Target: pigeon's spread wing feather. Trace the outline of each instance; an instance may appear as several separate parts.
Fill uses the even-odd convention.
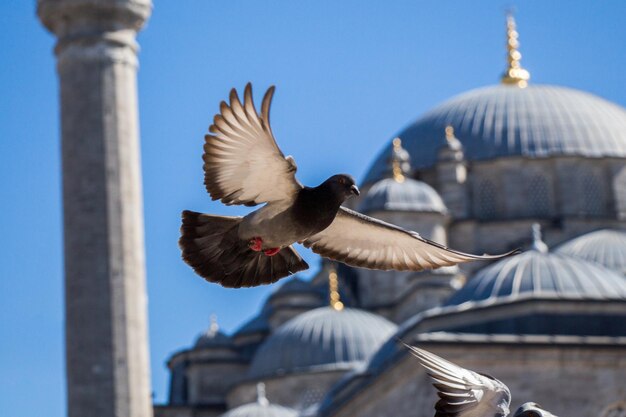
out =
[[[352,266],[379,270],[418,271],[452,265],[477,260],[490,260],[509,255],[510,253],[496,256],[467,254],[447,248],[437,243],[424,238],[415,232],[409,231],[388,223],[364,215],[346,208],[342,207],[329,227],[305,240],[303,244],[322,256],[345,263]]]
[[[506,385],[496,379],[463,368],[425,350],[405,345],[427,371],[438,391],[439,401],[435,404],[436,417],[489,417],[499,415],[507,415],[510,402],[510,393]]]
[[[220,113],[215,116],[214,123],[209,127],[210,134],[205,135],[204,156],[205,186],[213,200],[221,200],[225,205],[242,204],[250,206],[267,202],[293,199],[302,185],[295,179],[296,165],[292,157],[285,157],[277,145],[272,133],[269,120],[269,111],[274,87],[270,87],[263,98],[260,115],[258,115],[253,102],[251,84],[245,87],[243,104],[241,103],[235,89],[230,92],[230,104],[222,102],[220,106]]]

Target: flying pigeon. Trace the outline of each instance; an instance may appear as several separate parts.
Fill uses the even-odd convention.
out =
[[[462,253],[428,240],[413,232],[342,207],[345,200],[360,193],[351,175],[342,174],[334,175],[316,187],[303,186],[295,177],[297,167],[293,157],[282,154],[271,131],[269,113],[274,87],[268,89],[262,101],[260,115],[253,104],[251,83],[245,86],[242,104],[235,89],[230,90],[230,104],[223,101],[205,138],[204,151],[204,184],[212,199],[228,205],[263,206],[243,217],[219,216],[183,210],[180,244],[183,259],[202,277],[225,287],[251,287],[275,282],[281,278],[309,268],[307,264],[291,245],[298,242],[324,257],[357,267],[383,270],[418,271],[476,260],[495,259],[508,255],[481,256]]]
[[[439,401],[435,405],[435,417],[507,417],[510,412],[509,408],[511,399],[510,391],[505,384],[491,376],[465,369],[425,350],[404,344],[412,354],[417,357],[420,363],[427,371],[433,382],[434,387],[438,390]],[[557,417],[544,409],[534,402],[527,402],[517,409],[512,417]]]

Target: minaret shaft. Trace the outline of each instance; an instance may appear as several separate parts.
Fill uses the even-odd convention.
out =
[[[99,1],[39,0],[38,13],[43,22],[59,39],[55,50],[60,84],[64,215],[66,358],[68,413],[69,417],[148,417],[152,415],[149,380],[142,203],[136,81],[137,58],[134,38],[139,25],[150,13],[150,1]]]

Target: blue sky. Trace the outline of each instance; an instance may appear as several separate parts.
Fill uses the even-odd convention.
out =
[[[242,214],[247,210],[210,202],[202,184],[201,158],[203,137],[212,117],[232,86],[242,88],[248,80],[254,83],[257,99],[270,84],[278,85],[272,110],[273,131],[285,153],[293,155],[299,164],[298,178],[312,186],[336,172],[348,172],[360,179],[385,142],[408,123],[439,102],[472,88],[497,83],[504,66],[504,11],[509,3],[502,1],[309,1],[157,1],[147,28],[138,36],[141,45],[139,83],[152,377],[156,401],[164,402],[167,392],[167,372],[163,363],[173,351],[188,346],[207,325],[210,313],[216,313],[222,329],[231,332],[253,315],[273,287],[230,290],[203,282],[181,261],[177,245],[180,210],[186,209],[225,214]],[[63,356],[62,216],[57,82],[52,51],[54,40],[36,20],[33,1],[8,0],[0,3],[0,196],[0,403],[3,416],[65,416],[65,388]],[[626,2],[544,1],[517,1],[517,19],[524,65],[532,74],[531,82],[565,85],[591,92],[626,106],[626,85],[623,76],[626,65]],[[315,270],[316,257],[305,251],[305,257]]]

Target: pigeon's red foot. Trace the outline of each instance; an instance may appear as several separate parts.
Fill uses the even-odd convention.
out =
[[[263,242],[262,238],[258,237],[254,237],[249,241],[248,245],[250,249],[254,251],[259,252],[262,250],[262,246]]]
[[[264,251],[264,254],[268,256],[273,256],[280,252],[281,248],[271,248]]]

